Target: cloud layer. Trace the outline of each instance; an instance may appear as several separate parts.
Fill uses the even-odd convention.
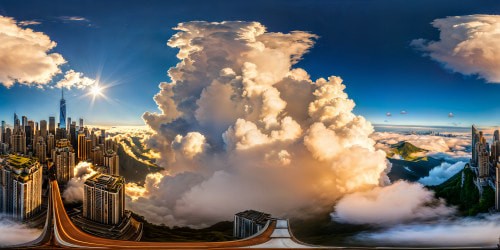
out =
[[[451,215],[455,213],[455,209],[446,206],[445,201],[434,198],[434,193],[424,188],[421,184],[399,181],[389,186],[383,187],[378,187],[368,191],[362,192],[358,192],[346,195],[335,205],[335,212],[331,214],[332,218],[336,221],[355,224],[368,224],[389,225],[418,220],[426,220]]]
[[[344,91],[345,87],[340,78],[334,76],[312,80],[304,69],[293,67],[312,46],[316,36],[307,32],[295,31],[288,33],[267,32],[262,24],[255,22],[189,22],[179,24],[177,33],[169,40],[168,45],[179,49],[177,56],[181,61],[168,71],[172,82],[160,84],[160,92],[154,97],[161,113],[145,113],[143,119],[155,133],[147,140],[148,146],[160,153],[158,164],[166,168],[166,173],[148,176],[145,187],[136,186],[128,188],[129,198],[128,207],[156,223],[198,226],[232,218],[233,213],[252,208],[269,212],[276,216],[302,215],[324,209],[330,209],[335,199],[346,193],[377,186],[387,181],[385,152],[375,149],[373,140],[369,138],[374,128],[365,119],[352,113],[355,104]]]
[[[414,47],[422,51],[432,59],[441,63],[447,68],[465,75],[476,75],[491,83],[500,83],[500,15],[470,15],[466,16],[454,16],[433,20],[432,25],[440,31],[440,41],[428,41],[424,39],[417,39],[410,42]]]
[[[496,248],[500,231],[500,219],[499,215],[485,215],[487,216],[470,217],[448,220],[441,220],[437,222],[432,222],[424,224],[417,224],[401,225],[379,231],[380,232],[362,233],[354,237],[355,242],[363,242],[363,244],[383,246],[395,246],[438,247],[438,246],[445,247],[479,247]]]
[[[25,243],[36,239],[41,233],[41,229],[30,228],[23,224],[14,221],[8,218],[7,216],[0,214],[0,247],[3,247]]]

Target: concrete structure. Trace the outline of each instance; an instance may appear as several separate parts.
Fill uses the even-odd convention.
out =
[[[233,236],[241,239],[250,237],[256,234],[262,230],[270,219],[271,219],[271,215],[269,214],[253,210],[248,210],[241,212],[237,213],[234,217],[233,232]]]
[[[86,161],[88,158],[87,151],[86,147],[87,147],[86,141],[86,137],[84,133],[79,133],[77,138],[78,142],[78,150],[77,148],[78,154],[78,160],[81,161]]]
[[[52,152],[52,158],[54,165],[56,169],[56,178],[58,182],[64,184],[68,182],[74,175],[75,159],[75,153],[69,140],[65,139],[57,140],[56,146]]]
[[[83,217],[90,220],[103,224],[111,225],[115,225],[120,223],[124,217],[125,199],[125,182],[123,177],[109,175],[98,173],[87,179],[84,184],[83,211]]]
[[[104,166],[106,167],[108,174],[115,175],[119,175],[119,157],[116,153],[116,152],[110,149],[108,149],[105,154],[104,157]]]
[[[30,218],[40,211],[42,202],[42,168],[39,163],[39,162],[34,159],[15,155],[9,155],[8,157],[1,159],[0,166],[0,212],[11,215],[18,220],[24,220]]]
[[[11,143],[10,141],[12,152],[13,153],[17,153],[25,155],[27,153],[26,142],[26,135],[24,130],[23,130],[18,126],[16,126],[11,137]]]
[[[64,88],[61,88],[61,92],[60,107],[60,116],[59,128],[64,129],[66,129],[66,102],[64,98]]]
[[[46,163],[47,159],[47,146],[43,137],[39,136],[35,147],[35,154],[38,159],[40,163]]]

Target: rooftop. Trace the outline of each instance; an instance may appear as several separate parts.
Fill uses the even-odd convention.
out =
[[[262,224],[262,225],[266,224],[269,219],[271,219],[271,214],[269,214],[253,210],[245,210],[247,211],[240,212],[236,214],[236,216],[245,218],[246,219],[256,222],[258,224]]]
[[[123,177],[119,176],[110,175],[99,173],[97,173],[89,178],[85,181],[85,185],[92,186],[97,186],[103,188],[108,191],[112,192],[116,192],[122,187],[125,182]]]
[[[10,154],[7,158],[7,164],[12,167],[17,168],[24,168],[32,166],[36,161],[36,160],[31,158],[18,155]]]

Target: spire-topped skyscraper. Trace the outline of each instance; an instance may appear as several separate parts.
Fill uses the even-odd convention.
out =
[[[64,98],[64,89],[62,86],[61,90],[61,94],[62,94],[60,102],[60,121],[59,126],[61,129],[65,129],[66,127],[66,102]]]

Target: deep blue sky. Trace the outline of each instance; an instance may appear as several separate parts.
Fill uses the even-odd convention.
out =
[[[75,118],[82,116],[91,124],[124,125],[142,124],[141,116],[144,111],[157,111],[152,97],[158,90],[158,83],[168,80],[167,69],[177,63],[176,50],[168,47],[165,42],[176,32],[171,29],[181,22],[194,20],[217,21],[233,20],[258,21],[267,26],[269,31],[282,32],[301,30],[309,31],[320,36],[315,46],[298,65],[308,71],[313,78],[337,75],[343,78],[349,95],[357,104],[355,111],[374,123],[397,124],[436,125],[452,125],[467,126],[473,123],[492,126],[500,125],[500,84],[486,84],[483,80],[453,73],[413,49],[409,44],[412,39],[421,38],[436,40],[439,34],[430,24],[434,19],[457,15],[480,14],[500,14],[500,0],[348,0],[308,1],[138,1],[26,1],[20,0],[6,1],[0,0],[0,15],[12,17],[18,20],[38,20],[43,24],[29,27],[48,35],[58,44],[54,51],[62,54],[68,62],[62,70],[73,69],[93,78],[100,73],[103,82],[113,82],[118,84],[105,92],[113,100],[111,104],[99,98],[91,109],[89,97],[81,98],[83,92],[74,90],[67,93],[68,116]],[[38,120],[58,113],[59,90],[44,90],[17,85],[10,89],[0,86],[0,118],[12,123],[12,112]],[[62,22],[60,16],[83,16],[90,22]],[[387,120],[385,112],[390,112],[394,115]],[[448,118],[448,112],[454,112],[455,118]],[[407,115],[398,114],[403,109],[407,111]]]

